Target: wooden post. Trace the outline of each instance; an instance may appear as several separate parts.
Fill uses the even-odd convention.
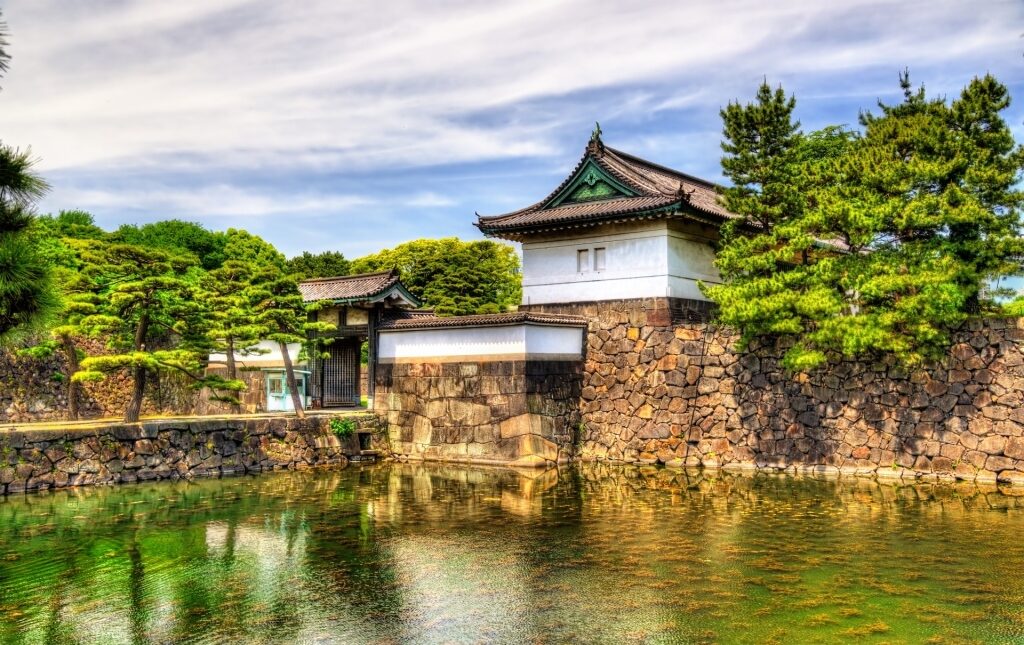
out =
[[[384,307],[378,302],[368,314],[368,352],[367,375],[368,406],[372,409],[375,391],[375,383],[377,356],[377,327]]]

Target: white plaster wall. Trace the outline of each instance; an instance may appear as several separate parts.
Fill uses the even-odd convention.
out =
[[[498,327],[445,328],[402,331],[394,330],[381,330],[379,337],[379,359],[384,362],[391,362],[414,359],[437,358],[527,356],[541,358],[545,356],[582,356],[582,328],[575,328],[518,324]]]
[[[571,355],[582,356],[584,331],[583,327],[562,327],[525,325],[527,354],[538,357],[558,355],[565,356]]]
[[[680,231],[676,225],[664,220],[609,227],[591,235],[573,235],[523,243],[523,304],[536,304],[658,297],[677,297],[705,300],[696,282],[720,283],[719,274],[713,265],[714,252],[707,239],[693,233]],[[593,271],[594,252],[596,248],[606,248],[605,271]],[[577,252],[582,249],[589,250],[590,270],[577,271]]]
[[[562,238],[523,243],[523,304],[535,304],[663,296],[667,295],[668,255],[668,228],[666,222],[641,223],[596,234],[568,236]],[[606,248],[605,271],[593,271],[594,248]],[[591,266],[585,271],[577,271],[577,252],[582,249],[588,249]]]
[[[675,231],[670,231],[668,241],[668,267],[670,275],[716,283],[720,282],[720,276],[718,271],[714,266],[715,252],[709,241],[695,236]]]

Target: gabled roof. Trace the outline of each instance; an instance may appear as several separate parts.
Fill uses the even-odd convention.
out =
[[[315,302],[327,300],[342,304],[355,304],[388,301],[397,306],[418,308],[421,304],[400,282],[398,272],[392,269],[391,271],[324,278],[319,278],[301,281],[298,286],[305,302]]]
[[[718,199],[718,186],[713,183],[639,158],[604,145],[598,128],[592,136],[581,159],[569,176],[545,199],[531,206],[503,215],[478,217],[477,227],[486,235],[515,239],[534,233],[638,219],[659,218],[685,218],[715,225],[736,217],[721,206]]]

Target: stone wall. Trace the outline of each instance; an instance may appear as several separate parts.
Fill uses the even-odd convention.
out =
[[[268,470],[330,464],[345,465],[348,455],[358,455],[360,451],[357,433],[341,439],[330,430],[330,415],[314,415],[302,420],[292,417],[192,419],[153,421],[131,424],[110,423],[87,426],[51,427],[34,429],[0,428],[0,494],[76,486],[249,473]],[[348,416],[354,421],[357,431],[378,430],[377,418],[371,414]]]
[[[18,355],[16,351],[0,349],[0,423],[20,423],[34,421],[63,420],[67,418],[67,401],[69,383],[65,377],[66,362],[62,353],[56,353],[49,358],[41,359]],[[186,378],[171,374],[152,375],[148,380],[142,415],[165,414],[191,414],[197,411],[199,396]],[[81,419],[120,417],[131,395],[132,381],[127,371],[112,374],[102,381],[83,384],[80,405]],[[100,355],[106,352],[103,341],[96,339],[82,339],[79,344],[88,355]]]
[[[380,415],[386,420],[392,454],[400,458],[485,463],[509,463],[520,466],[550,465],[573,458],[574,434],[578,427],[582,369],[580,361],[529,360],[504,361],[412,362],[381,364],[377,369],[375,404]]]
[[[267,404],[266,387],[266,372],[260,369],[236,369],[236,378],[244,382],[246,389],[236,394],[240,404],[240,412],[246,414],[262,413],[266,411]],[[215,394],[208,389],[203,389],[196,398],[194,409],[195,414],[200,415],[233,414],[233,405],[210,398]],[[206,370],[206,375],[218,375],[226,379],[228,378],[227,367],[211,367]]]
[[[942,362],[910,373],[889,361],[875,363],[848,361],[808,375],[791,375],[781,368],[782,346],[754,347],[742,354],[733,350],[737,335],[709,324],[680,322],[667,299],[610,303],[529,307],[533,311],[585,315],[590,321],[580,406],[583,425],[579,454],[583,459],[693,466],[751,467],[815,470],[836,470],[893,477],[952,478],[985,481],[1024,481],[1024,320],[1008,319],[975,320],[955,334],[955,344]]]

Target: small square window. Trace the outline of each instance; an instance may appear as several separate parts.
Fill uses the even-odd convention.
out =
[[[577,251],[577,271],[581,273],[584,272],[589,271],[589,249],[582,249]]]
[[[271,377],[269,380],[269,385],[268,389],[270,394],[275,395],[279,395],[284,393],[283,380],[282,378]]]
[[[594,271],[604,271],[606,267],[606,248],[594,248]]]

